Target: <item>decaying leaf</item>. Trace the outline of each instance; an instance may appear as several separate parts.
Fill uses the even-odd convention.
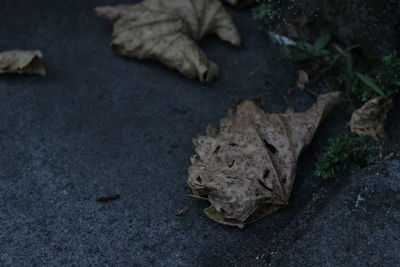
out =
[[[255,0],[223,0],[235,6],[240,7],[244,7],[249,5],[255,2]]]
[[[41,61],[42,55],[41,51],[27,50],[28,51],[20,50],[13,50],[0,53],[0,73],[4,73],[35,74],[46,75],[46,71]]]
[[[376,138],[385,137],[384,126],[388,112],[391,106],[392,100],[382,97],[378,97],[368,101],[359,109],[353,112],[352,117],[350,122],[350,126],[351,132],[355,133],[359,135],[367,135]]]
[[[307,73],[303,70],[299,70],[298,73],[299,76],[297,81],[296,83],[298,87],[298,88],[303,90],[305,87],[307,83],[308,85],[309,81],[309,77]]]
[[[119,55],[141,59],[157,59],[170,68],[176,69],[189,78],[196,78],[206,82],[210,81],[218,75],[218,66],[208,58],[196,43],[208,34],[215,34],[223,40],[227,41],[234,45],[240,46],[240,36],[229,15],[218,0],[145,0],[139,4],[131,5],[104,6],[95,8],[98,16],[110,20],[114,26],[113,33],[114,39],[111,45],[112,49]]]
[[[195,143],[197,155],[189,169],[189,183],[195,196],[207,196],[211,206],[205,210],[206,215],[219,223],[241,227],[276,211],[287,204],[294,181],[297,165],[297,160],[302,150],[310,143],[317,128],[323,118],[341,98],[339,92],[322,95],[318,98],[317,103],[307,111],[303,113],[288,112],[279,114],[267,114],[252,100],[243,101],[231,109],[227,117],[221,120],[219,129],[197,139]]]

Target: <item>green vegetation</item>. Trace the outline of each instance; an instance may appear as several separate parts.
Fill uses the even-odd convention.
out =
[[[322,58],[330,55],[330,52],[326,48],[329,42],[331,37],[329,32],[324,32],[317,38],[313,44],[303,40],[298,42],[296,46],[290,47],[284,46],[284,52],[283,50],[284,57],[290,61],[297,63],[303,62],[309,60],[313,58]]]
[[[312,196],[312,202],[317,202],[320,198],[319,194],[317,193],[313,193]]]
[[[263,3],[253,10],[253,20],[264,21],[268,25],[273,25],[271,32],[283,35],[288,38],[296,39],[296,45],[283,46],[283,59],[295,64],[297,68],[305,71],[310,78],[309,86],[318,86],[319,82],[324,81],[329,86],[336,87],[338,81],[346,90],[348,99],[354,110],[361,103],[380,96],[387,98],[400,92],[400,56],[394,52],[382,58],[382,64],[378,64],[380,68],[370,72],[371,66],[365,58],[367,54],[365,49],[358,52],[365,52],[363,56],[357,56],[352,52],[362,44],[355,45],[345,48],[339,46],[344,43],[338,38],[334,21],[337,16],[341,14],[342,10],[335,6],[332,1],[324,1],[325,5],[315,16],[298,11],[294,16],[286,16],[288,10],[292,11],[296,8],[291,7],[288,9],[281,6],[283,2],[289,6],[289,2],[296,7],[292,1],[272,1],[272,3]],[[315,175],[325,179],[329,178],[343,171],[352,162],[365,166],[374,162],[375,149],[371,146],[370,137],[353,137],[349,135],[344,135],[339,137],[329,139],[329,145],[323,158],[316,163]],[[384,10],[387,5],[386,1],[380,0],[368,0],[379,10]],[[396,153],[390,153],[382,158],[389,159],[394,157]],[[311,20],[306,19],[312,17],[317,19]],[[314,35],[320,31],[319,37]],[[356,106],[352,102],[357,99]],[[312,199],[317,200],[317,194]],[[282,16],[288,20],[281,20]],[[294,27],[289,29],[288,25]]]
[[[271,5],[270,4],[262,3],[257,7],[252,9],[252,18],[255,20],[261,21],[265,19],[273,14],[273,10]]]
[[[351,96],[356,98],[364,102],[379,96],[388,97],[400,91],[400,58],[395,52],[383,57],[383,69],[375,74],[374,78],[368,75],[353,71],[351,55],[348,53],[347,64],[347,71],[342,76],[342,80],[344,83],[346,88]]]
[[[386,95],[389,96],[399,92],[400,86],[400,58],[396,52],[395,52],[383,57],[384,70],[377,73],[376,79],[378,86],[384,90]]]
[[[395,157],[395,153],[393,152],[391,152],[389,153],[384,156],[384,160],[391,160]]]
[[[366,166],[371,164],[375,161],[375,157],[373,155],[375,150],[368,144],[371,138],[366,136],[353,137],[346,135],[336,137],[334,138],[330,138],[328,147],[322,159],[317,162],[315,171],[315,175],[324,179],[327,179],[345,170],[350,161],[352,161],[362,166]]]

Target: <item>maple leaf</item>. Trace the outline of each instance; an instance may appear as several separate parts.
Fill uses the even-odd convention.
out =
[[[146,0],[138,4],[132,5],[104,6],[95,8],[98,16],[109,20],[114,24],[113,33],[114,39],[111,44],[112,49],[119,55],[141,59],[151,59],[158,60],[170,68],[175,69],[190,78],[197,78],[204,82],[209,82],[219,74],[218,66],[206,56],[196,43],[208,34],[215,34],[223,40],[239,46],[241,42],[239,34],[233,23],[231,18],[218,0]]]

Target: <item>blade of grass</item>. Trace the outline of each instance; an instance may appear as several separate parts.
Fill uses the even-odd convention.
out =
[[[314,45],[314,49],[317,51],[322,49],[326,47],[330,40],[330,33],[328,32],[323,32],[320,37],[315,41]]]
[[[356,75],[362,82],[372,89],[377,93],[383,97],[387,98],[386,94],[377,86],[369,76],[365,75],[362,74],[357,72]]]

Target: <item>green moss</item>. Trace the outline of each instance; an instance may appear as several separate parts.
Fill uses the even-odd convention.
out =
[[[366,136],[353,137],[346,135],[336,137],[334,138],[330,138],[328,147],[322,159],[317,162],[314,173],[315,175],[324,179],[327,179],[345,170],[349,163],[350,162],[354,162],[362,166],[371,165],[375,160],[373,155],[374,149],[371,147],[370,142],[371,138]]]

